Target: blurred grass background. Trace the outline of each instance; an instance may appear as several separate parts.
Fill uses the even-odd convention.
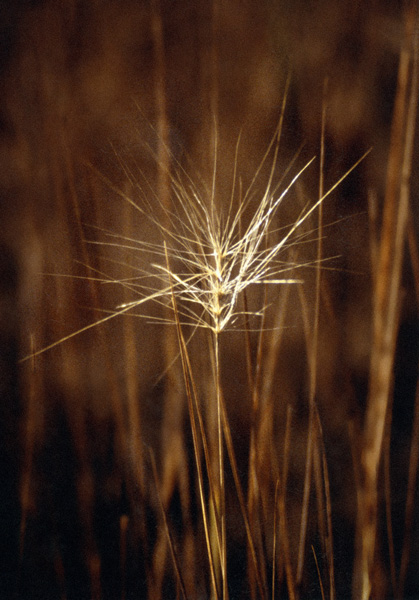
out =
[[[17,361],[94,321],[125,299],[124,290],[84,280],[95,269],[118,278],[129,276],[137,258],[131,251],[97,248],[85,242],[102,236],[92,225],[146,240],[153,236],[147,221],[127,207],[96,173],[101,173],[126,194],[138,195],[120,164],[130,166],[144,188],[158,189],[160,173],[155,160],[162,134],[169,143],[172,159],[211,181],[215,113],[219,143],[218,184],[220,198],[229,197],[237,138],[242,129],[239,164],[244,190],[249,184],[277,126],[287,77],[291,79],[278,169],[285,169],[303,142],[299,163],[320,153],[324,81],[328,78],[324,177],[326,190],[371,146],[372,153],[324,204],[325,233],[323,255],[339,257],[322,277],[316,400],[322,424],[331,486],[336,598],[352,597],[357,511],[357,460],[368,397],[373,311],[374,240],[381,227],[400,50],[404,41],[405,2],[298,1],[200,1],[66,0],[3,2],[0,12],[1,57],[0,290],[1,491],[0,514],[2,598],[176,598],[176,587],[147,449],[155,451],[163,499],[184,568],[189,598],[206,597],[205,554],[194,537],[200,531],[194,465],[182,379],[175,368],[161,380],[169,353],[166,330],[137,319],[117,319],[98,329],[92,329],[29,361]],[[379,523],[373,598],[393,598],[401,580],[400,561],[407,543],[404,534],[406,498],[418,486],[409,477],[409,456],[416,440],[412,433],[419,356],[416,245],[418,177],[416,143],[410,185],[410,244],[403,267],[399,324],[387,440],[388,464],[379,478]],[[307,348],[298,293],[287,304],[287,323],[269,382],[274,399],[273,453],[283,460],[287,407],[293,410],[289,462],[287,515],[293,568],[296,564],[306,461],[308,414]],[[246,482],[250,403],[246,359],[234,333],[224,343],[225,393],[237,456]],[[231,512],[230,598],[252,598],[247,582],[244,529]],[[299,592],[301,598],[320,598],[319,581],[310,545],[322,554],[315,507],[309,526],[304,574]],[[280,216],[288,225],[305,205],[318,197],[318,161],[291,193]],[[401,598],[418,598],[418,518],[414,508],[411,526],[411,554]],[[385,472],[389,474],[390,505],[394,542],[390,544],[385,514]],[[304,288],[310,312],[314,303],[314,272],[307,271]],[[275,483],[266,472],[266,511],[273,510]],[[204,366],[197,365],[202,395],[210,384]],[[279,560],[277,594],[289,595]],[[127,267],[109,266],[108,257],[124,261]],[[265,554],[271,556],[265,528]],[[263,193],[263,175],[256,193]],[[195,354],[203,353],[198,339]],[[315,256],[314,243],[306,251]]]

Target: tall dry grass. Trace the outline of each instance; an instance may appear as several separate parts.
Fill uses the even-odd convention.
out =
[[[17,198],[5,218],[4,245],[11,248],[3,281],[15,260],[20,279],[11,286],[2,327],[9,348],[18,343],[22,360],[4,358],[6,419],[13,434],[5,438],[4,453],[14,471],[5,475],[8,577],[1,580],[8,594],[21,598],[321,598],[415,597],[417,440],[416,376],[417,372],[417,266],[414,155],[416,88],[416,8],[343,7],[341,15],[327,0],[315,7],[243,4],[201,3],[181,6],[155,1],[140,8],[132,2],[101,4],[45,2],[18,15],[14,52],[4,75],[9,154],[7,175],[2,180],[4,198]],[[394,83],[394,95],[381,110],[379,101],[380,79]],[[395,60],[400,60],[399,79],[395,84]],[[361,163],[357,161],[371,145],[373,150]]]

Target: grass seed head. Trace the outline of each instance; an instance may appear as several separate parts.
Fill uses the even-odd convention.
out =
[[[286,194],[303,172],[313,161],[309,161],[294,177],[281,193],[271,189],[271,182],[267,187],[258,205],[243,231],[244,213],[249,204],[250,189],[237,208],[233,208],[234,186],[231,200],[225,219],[214,209],[215,203],[213,196],[207,203],[188,176],[186,186],[179,177],[172,177],[173,208],[170,212],[165,208],[166,226],[152,217],[162,236],[162,244],[147,248],[159,257],[163,257],[163,240],[168,250],[169,261],[154,262],[152,275],[161,285],[150,295],[150,299],[161,301],[168,300],[173,292],[179,307],[179,312],[185,323],[208,329],[217,334],[233,326],[243,311],[238,308],[239,297],[249,286],[296,283],[301,280],[285,276],[297,266],[284,260],[284,254],[292,240],[293,235],[318,205],[300,215],[297,221],[273,244],[269,243],[271,238],[278,238],[278,230],[274,227],[275,216]],[[145,301],[142,293],[141,300],[119,305],[118,310],[134,307]],[[252,314],[263,314],[263,306],[260,311]],[[138,249],[143,248],[140,242]]]
[[[277,165],[279,135],[276,133],[246,193],[236,202],[237,153],[235,162],[231,196],[226,210],[221,215],[221,202],[216,202],[216,160],[214,169],[212,190],[206,196],[200,192],[192,179],[180,165],[170,176],[172,202],[169,209],[152,191],[152,196],[164,216],[160,221],[156,216],[156,210],[134,176],[123,166],[129,182],[138,189],[145,205],[136,202],[131,196],[115,186],[103,174],[97,173],[108,187],[156,227],[160,236],[160,242],[150,242],[98,228],[107,239],[91,243],[153,256],[146,270],[137,263],[134,277],[115,278],[99,270],[89,266],[89,278],[101,283],[118,285],[134,295],[135,299],[118,305],[102,318],[23,358],[22,362],[41,354],[78,335],[121,315],[132,313],[141,306],[138,316],[147,316],[142,311],[143,305],[151,301],[172,308],[172,296],[176,298],[181,324],[209,330],[216,335],[233,327],[241,315],[247,314],[237,306],[240,296],[247,288],[256,285],[279,285],[300,283],[301,279],[292,276],[296,270],[309,265],[319,265],[319,259],[301,263],[287,259],[286,254],[293,245],[306,241],[309,234],[302,226],[320,205],[358,165],[370,151],[368,151],[320,198],[309,208],[304,209],[290,226],[278,228],[275,224],[278,210],[284,198],[302,174],[315,159],[311,159],[279,192],[280,185],[271,185]],[[261,198],[249,219],[250,201],[254,196],[255,183],[273,146],[275,147],[269,179]],[[166,316],[154,317],[155,322],[174,324],[174,320]],[[116,259],[108,259],[126,271],[127,264]],[[262,316],[267,306],[262,306],[259,310],[249,313],[254,316]],[[289,166],[282,178],[288,174]],[[148,189],[153,190],[146,181]]]

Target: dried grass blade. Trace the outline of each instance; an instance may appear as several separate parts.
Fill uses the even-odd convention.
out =
[[[286,514],[286,497],[289,462],[289,457],[291,438],[291,431],[292,409],[289,405],[287,411],[286,426],[284,444],[284,454],[282,468],[282,483],[279,490],[279,501],[278,505],[279,517],[279,523],[286,579],[288,593],[290,600],[296,600],[297,596],[296,584],[293,572],[290,553],[288,528]]]
[[[187,597],[183,580],[173,540],[168,523],[167,518],[166,512],[160,495],[160,486],[158,478],[157,469],[154,455],[150,447],[150,457],[153,475],[155,483],[156,491],[157,496],[162,514],[166,533],[176,575],[178,584],[182,593],[184,600],[187,600]]]
[[[400,296],[401,269],[406,232],[410,173],[412,157],[413,135],[416,118],[417,86],[416,47],[413,71],[411,69],[412,47],[414,29],[417,25],[417,2],[410,2],[406,15],[404,44],[400,53],[398,84],[392,124],[390,153],[388,167],[383,222],[374,292],[373,343],[371,355],[369,388],[362,457],[363,481],[357,526],[360,539],[360,554],[356,557],[353,596],[367,600],[371,595],[377,525],[377,501],[378,469],[382,452],[386,416],[391,389]],[[409,84],[411,88],[409,103],[408,98]]]
[[[321,596],[322,600],[325,600],[324,588],[318,562],[317,557],[315,550],[313,546],[311,546],[312,551],[314,558],[317,572],[318,576],[321,593]]]
[[[334,600],[336,596],[335,587],[334,553],[333,548],[332,507],[330,489],[330,482],[326,456],[326,450],[324,444],[324,439],[320,417],[316,409],[316,418],[319,446],[321,455],[323,480],[326,512],[326,521],[327,531],[325,539],[325,544],[329,575],[329,596],[330,600]]]
[[[245,525],[247,541],[249,545],[249,549],[254,569],[256,582],[261,599],[266,598],[266,592],[263,585],[254,542],[252,532],[245,501],[244,495],[240,481],[236,459],[232,440],[231,431],[223,399],[222,400],[222,408],[223,426],[226,446],[235,484],[243,519]]]
[[[175,321],[178,337],[183,371],[189,410],[195,458],[197,468],[200,499],[208,558],[209,562],[211,582],[214,598],[218,600],[220,596],[218,591],[216,579],[214,562],[209,531],[209,525],[204,494],[204,479],[199,448],[198,435],[195,418],[193,397],[195,397],[191,382],[192,371],[191,370],[185,342],[180,324],[175,295],[172,287],[172,301]],[[164,246],[168,273],[171,273],[166,243]],[[208,450],[204,441],[205,447],[208,475],[210,477],[209,461]],[[200,420],[201,432],[203,432],[203,425],[200,416],[198,412]],[[210,490],[214,487],[210,480]]]

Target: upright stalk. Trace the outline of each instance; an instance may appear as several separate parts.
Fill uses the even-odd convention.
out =
[[[217,422],[217,444],[218,448],[217,453],[218,463],[217,467],[218,471],[217,482],[215,492],[215,517],[219,534],[219,554],[222,589],[222,599],[226,600],[228,596],[227,589],[227,567],[226,534],[225,497],[224,464],[223,431],[222,422],[223,417],[222,412],[222,402],[220,352],[220,333],[222,329],[223,297],[223,254],[221,249],[216,243],[214,251],[215,268],[212,280],[212,305],[214,317],[213,340],[214,346],[214,371],[216,398]]]
[[[222,599],[226,600],[228,596],[227,587],[227,561],[226,538],[225,492],[224,463],[223,435],[222,424],[222,400],[220,363],[219,348],[219,332],[215,330],[214,335],[215,375],[216,394],[217,416],[218,452],[218,483],[216,493],[216,508],[218,515],[219,530],[221,531],[220,550],[220,564],[222,583]]]
[[[373,332],[368,400],[364,429],[364,436],[361,460],[362,475],[359,496],[356,549],[353,592],[354,599],[369,600],[373,589],[374,570],[376,563],[376,540],[378,525],[378,481],[386,418],[392,391],[394,359],[401,302],[400,287],[408,211],[408,195],[417,99],[417,59],[417,42],[414,35],[418,22],[418,3],[411,1],[407,8],[404,40],[400,55],[397,92],[393,114],[389,160],[388,164],[382,230],[378,253],[377,267],[374,281]]]

